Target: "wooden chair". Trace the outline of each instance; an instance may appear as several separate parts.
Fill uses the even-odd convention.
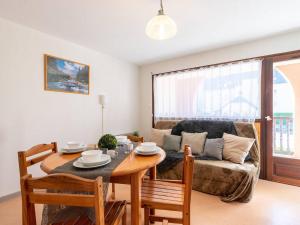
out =
[[[95,180],[84,179],[70,174],[53,174],[39,178],[32,178],[31,175],[26,175],[21,178],[22,207],[24,214],[23,221],[24,225],[36,225],[36,217],[34,208],[36,204],[67,205],[68,206],[93,207],[95,210],[95,223],[90,221],[87,214],[79,215],[77,218],[67,219],[67,214],[64,218],[68,221],[59,222],[54,224],[57,225],[68,224],[73,225],[77,224],[92,225],[92,224],[99,225],[117,225],[122,221],[122,225],[126,225],[126,201],[108,202],[106,205],[104,211],[103,200],[102,179],[100,176]],[[41,189],[49,189],[55,191],[55,193],[41,192]],[[73,192],[87,193],[89,194],[69,194]],[[67,193],[62,192],[69,192]]]
[[[154,180],[144,179],[142,185],[142,206],[144,209],[145,225],[149,225],[150,221],[153,222],[158,221],[166,223],[167,220],[170,223],[177,223],[186,225],[190,225],[190,211],[191,195],[193,175],[194,159],[191,152],[191,148],[186,144],[184,151],[183,170],[183,177],[181,181],[174,180],[170,181]],[[155,209],[178,211],[182,212],[182,216],[180,218],[164,217],[155,215]]]
[[[130,141],[134,142],[143,143],[144,141],[144,137],[139,137],[131,135],[127,135],[127,137]],[[114,201],[116,198],[116,190],[115,185],[113,182],[111,188],[112,186],[111,197]]]
[[[40,162],[52,154],[57,152],[57,143],[55,142],[50,143],[52,144],[40,144],[33,147],[26,151],[19,151],[18,153],[19,167],[20,178],[28,174],[28,172],[27,168],[35,164]],[[29,159],[27,161],[27,158],[31,158]]]
[[[127,137],[130,141],[135,142],[143,143],[144,141],[144,137],[140,137],[131,135],[127,135]]]

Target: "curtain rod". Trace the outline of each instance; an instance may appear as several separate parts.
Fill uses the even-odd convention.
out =
[[[189,68],[182,69],[171,71],[166,72],[158,73],[155,74],[151,72],[151,75],[154,76],[162,75],[172,73],[181,72],[203,68],[210,67],[227,64],[240,62],[242,61],[259,60],[263,60],[275,57],[284,57],[286,54],[290,54],[295,56],[293,57],[299,58],[300,50],[296,50],[292,51],[284,52],[272,54],[259,56],[256,57],[246,58],[238,60],[229,61],[220,63],[212,64],[208,65],[200,66]]]
[[[214,67],[230,64],[236,64],[240,62],[248,62],[254,60],[261,60],[265,57],[252,57],[254,58],[250,58],[244,59],[231,61],[220,63],[211,64],[207,65],[194,67],[181,69],[172,71],[165,72],[154,74],[152,71],[151,74],[152,76],[156,76],[165,75],[172,73],[178,73],[187,71],[191,71],[200,69]]]

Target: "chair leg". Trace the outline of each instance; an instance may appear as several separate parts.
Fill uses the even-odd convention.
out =
[[[149,221],[150,212],[150,208],[146,207],[144,207],[144,225],[149,225],[150,224]]]
[[[190,213],[188,212],[183,212],[183,225],[190,225]]]
[[[122,225],[126,225],[127,221],[127,213],[126,206],[125,204],[124,213],[122,217]]]
[[[115,185],[116,184],[112,183],[112,190],[111,199],[113,200],[117,199],[116,198]]]
[[[150,211],[150,215],[155,215],[155,209],[151,208]],[[154,224],[154,221],[150,220],[150,223],[153,224]]]

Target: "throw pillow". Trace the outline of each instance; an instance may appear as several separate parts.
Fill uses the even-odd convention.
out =
[[[205,146],[204,145],[204,150],[201,156],[203,157],[214,158],[212,159],[222,160],[223,151],[224,145],[224,139],[222,138],[218,138],[214,139],[206,139]]]
[[[183,151],[186,144],[190,145],[191,149],[193,154],[197,154],[200,155],[203,151],[204,146],[207,134],[208,134],[207,132],[199,133],[192,133],[182,132],[182,139],[181,150]]]
[[[181,136],[173,135],[164,135],[164,140],[163,149],[167,151],[168,150],[173,150],[178,151],[180,150]]]
[[[171,133],[171,129],[164,130],[156,129],[152,129],[150,141],[153,142],[154,142],[158,145],[156,146],[162,147],[163,145],[164,139],[164,135],[170,135]]]
[[[232,162],[235,163],[243,164],[245,160],[245,159],[249,152],[255,140],[251,138],[241,137],[225,133],[223,134],[224,142],[223,157],[224,159]]]

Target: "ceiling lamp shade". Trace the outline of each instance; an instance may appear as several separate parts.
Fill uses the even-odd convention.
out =
[[[163,7],[162,0],[161,1],[161,8],[158,12],[158,15],[152,18],[148,23],[146,27],[146,35],[152,39],[159,40],[165,40],[171,38],[175,36],[177,32],[177,26],[176,24],[169,16],[165,15]]]

